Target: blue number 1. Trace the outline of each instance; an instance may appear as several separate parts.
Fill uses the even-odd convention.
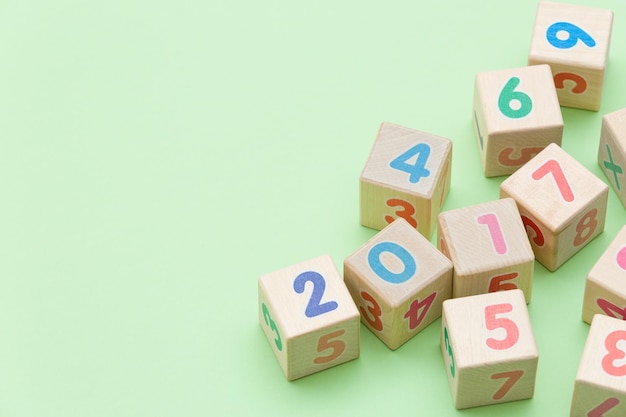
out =
[[[560,49],[568,49],[574,47],[577,43],[579,39],[588,47],[594,47],[596,44],[595,40],[585,31],[578,26],[568,22],[557,22],[549,26],[546,32],[546,37],[549,43],[553,46]],[[568,36],[566,39],[559,39],[556,34],[560,32],[567,32]]]
[[[430,171],[425,167],[430,155],[431,149],[429,145],[424,143],[419,143],[400,155],[390,162],[390,166],[393,168],[410,174],[409,181],[414,184],[419,182],[421,178],[430,176]],[[417,159],[415,164],[409,164],[407,161],[417,155]]]

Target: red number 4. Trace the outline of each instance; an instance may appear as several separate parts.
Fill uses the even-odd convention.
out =
[[[422,322],[434,300],[436,298],[437,292],[434,292],[421,301],[417,299],[413,301],[410,305],[409,310],[404,314],[404,318],[409,319],[409,329],[412,330],[416,329]]]

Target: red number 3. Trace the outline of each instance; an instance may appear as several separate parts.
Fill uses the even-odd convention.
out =
[[[404,200],[400,199],[393,198],[386,201],[387,206],[392,207],[399,207],[403,210],[398,209],[395,213],[398,217],[404,218],[409,224],[415,228],[418,228],[418,223],[414,216],[415,212],[415,208],[408,202]],[[388,215],[384,219],[390,224],[396,219],[393,217]]]

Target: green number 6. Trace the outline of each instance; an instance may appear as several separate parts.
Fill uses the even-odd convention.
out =
[[[520,84],[520,79],[516,77],[512,77],[507,82],[501,92],[498,99],[498,107],[502,114],[510,118],[517,119],[527,116],[531,111],[533,106],[531,98],[526,93],[519,91],[515,91],[515,88]],[[519,102],[519,107],[512,107],[511,104],[515,101]]]

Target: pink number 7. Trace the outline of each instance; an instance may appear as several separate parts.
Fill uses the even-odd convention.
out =
[[[532,173],[532,178],[537,181],[538,181],[548,174],[551,173],[563,199],[567,202],[571,202],[574,201],[574,195],[559,162],[553,159],[547,161]]]

